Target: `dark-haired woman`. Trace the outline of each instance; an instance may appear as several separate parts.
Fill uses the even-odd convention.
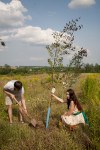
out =
[[[67,97],[67,100],[64,100],[60,98],[53,94],[50,95],[52,96],[56,99],[62,103],[67,103],[68,107],[68,109],[69,111],[64,113],[61,117],[62,122],[65,124],[69,125],[71,127],[75,127],[75,125],[80,124],[80,123],[85,124],[86,117],[80,104],[78,101],[76,96],[73,90],[72,89],[68,89],[66,93]]]

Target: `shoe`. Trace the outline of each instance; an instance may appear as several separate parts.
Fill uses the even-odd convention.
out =
[[[75,129],[76,129],[76,125],[72,125],[74,126],[69,126],[69,130],[72,131]]]
[[[10,123],[10,126],[14,125],[12,124],[14,123]]]
[[[24,121],[20,121],[21,124],[24,124]]]

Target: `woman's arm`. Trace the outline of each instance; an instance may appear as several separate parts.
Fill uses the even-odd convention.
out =
[[[71,101],[70,106],[68,113],[65,114],[65,116],[70,116],[73,112],[75,105],[73,101]]]
[[[68,102],[66,101],[65,101],[62,99],[53,94],[50,95],[54,97],[54,98],[62,103]]]
[[[4,93],[5,93],[10,96],[11,96],[12,100],[13,99],[16,97],[11,93],[9,92],[4,89],[3,88]]]

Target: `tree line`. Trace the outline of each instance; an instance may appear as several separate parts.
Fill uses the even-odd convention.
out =
[[[20,66],[15,68],[17,69],[14,69],[10,66],[8,65],[4,65],[6,66],[1,66],[0,69],[0,75],[13,75],[17,74],[15,75],[19,74],[22,75],[35,74],[39,74],[46,73],[50,74],[52,71],[51,67],[47,66]],[[80,73],[100,73],[100,65],[96,63],[95,65],[87,63],[88,64],[85,64],[79,69],[78,70]],[[60,73],[67,72],[69,70],[73,72],[73,71],[77,71],[77,69],[76,67],[68,67],[70,66],[64,67],[64,66],[62,67],[55,67],[55,73],[59,72]]]

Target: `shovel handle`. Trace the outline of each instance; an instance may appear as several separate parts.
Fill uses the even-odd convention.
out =
[[[27,113],[26,112],[25,110],[17,100],[18,99],[14,98],[15,101],[20,107],[26,116],[27,115],[27,117],[31,119],[30,115]]]

